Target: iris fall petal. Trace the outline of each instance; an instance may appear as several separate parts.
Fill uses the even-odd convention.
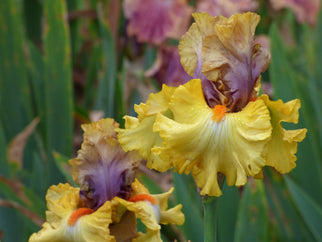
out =
[[[192,172],[198,186],[202,189],[201,194],[205,194],[217,196],[221,195],[217,180],[217,173],[220,172],[226,175],[228,184],[240,186],[245,184],[247,180],[247,176],[253,176],[259,173],[262,168],[266,163],[262,156],[262,152],[271,135],[271,129],[269,112],[262,100],[251,102],[240,112],[236,113],[227,113],[222,121],[218,122],[213,120],[213,110],[208,107],[202,95],[201,81],[197,79],[191,81],[185,85],[178,87],[171,100],[170,107],[174,115],[174,120],[168,118],[160,114],[157,117],[154,127],[155,131],[160,132],[160,136],[164,139],[163,147],[160,148],[162,152],[167,153],[171,156],[174,167],[180,173],[187,173]]]
[[[298,111],[300,107],[300,100],[296,99],[289,102],[285,103],[281,100],[275,101],[270,101],[267,95],[262,95],[260,98],[264,101],[268,108],[270,112],[272,127],[273,127],[272,136],[271,140],[268,142],[266,150],[266,157],[267,163],[266,165],[274,167],[277,171],[283,174],[291,171],[296,165],[295,161],[297,159],[295,155],[297,151],[297,143],[302,141],[305,137],[307,130],[308,129],[286,130],[282,127],[281,122],[288,122],[297,123],[298,121],[299,115]]]
[[[163,85],[163,91],[155,94],[150,94],[146,104],[144,103],[135,106],[135,110],[138,114],[138,118],[130,117],[125,115],[125,129],[117,129],[118,135],[118,139],[122,146],[125,151],[138,150],[140,154],[143,158],[148,159],[148,166],[153,167],[162,171],[165,171],[171,168],[171,163],[169,159],[166,159],[166,154],[159,155],[161,154],[152,153],[151,150],[158,146],[162,145],[162,140],[157,132],[153,132],[153,126],[155,119],[157,113],[162,113],[167,116],[171,116],[168,105],[170,98],[175,88]],[[168,162],[164,162],[164,160],[168,160]],[[162,161],[161,156],[164,156]]]

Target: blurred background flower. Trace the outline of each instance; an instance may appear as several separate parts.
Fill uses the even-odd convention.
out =
[[[240,0],[242,1],[234,0],[200,0],[197,2],[196,11],[199,12],[207,12],[213,17],[220,15],[227,17],[229,17],[234,14],[237,13],[241,13],[249,11],[256,11],[258,8],[259,2],[256,0]]]
[[[123,7],[126,18],[129,22],[127,26],[127,32],[129,36],[135,35],[139,42],[146,42],[152,44],[159,44],[168,38],[179,38],[185,31],[189,22],[192,10],[192,8],[188,6],[186,0],[165,0],[161,1],[155,0],[125,0]]]
[[[314,24],[315,26],[317,18],[320,8],[320,0],[271,0],[272,7],[277,10],[279,10],[287,8],[291,9],[295,14],[298,22],[302,23],[306,22],[313,26]]]

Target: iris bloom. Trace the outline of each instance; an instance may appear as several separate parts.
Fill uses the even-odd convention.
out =
[[[161,0],[163,1],[155,0],[124,0],[124,11],[126,19],[128,19],[127,34],[136,36],[139,42],[147,42],[153,44],[159,44],[167,38],[179,38],[183,33],[188,25],[192,8],[188,6],[186,0]]]
[[[72,187],[68,184],[61,184],[49,188],[46,198],[48,210],[46,214],[47,221],[41,230],[30,237],[30,241],[114,241],[122,239],[142,241],[161,241],[160,234],[160,223],[165,224],[169,223],[182,224],[185,218],[181,210],[182,204],[168,210],[167,200],[173,189],[163,194],[151,195],[147,189],[135,179],[135,171],[141,158],[136,152],[124,152],[117,141],[115,129],[119,125],[112,119],[103,119],[94,123],[83,125],[84,135],[84,141],[77,157],[71,160],[73,178],[80,188]],[[136,217],[140,218],[147,228],[147,234],[137,234],[136,229]],[[118,231],[124,226],[135,228],[134,231]]]
[[[279,10],[286,8],[290,8],[294,13],[296,15],[296,19],[301,23],[306,22],[313,26],[316,22],[320,8],[320,0],[270,0],[271,4],[274,9]]]
[[[303,140],[307,129],[286,130],[282,127],[281,122],[298,122],[300,103],[298,99],[285,103],[280,100],[272,102],[266,95],[258,96],[258,91],[260,87],[260,75],[268,66],[270,59],[269,52],[254,41],[255,28],[259,21],[259,16],[253,13],[237,14],[227,19],[221,16],[213,18],[207,13],[197,13],[193,15],[196,21],[182,38],[179,47],[182,64],[187,73],[195,78],[187,83],[178,87],[169,87],[165,85],[159,93],[151,94],[147,102],[136,106],[135,110],[138,114],[137,118],[126,116],[125,129],[118,129],[120,142],[125,150],[138,150],[142,156],[148,159],[147,167],[161,171],[165,171],[173,166],[175,171],[187,174],[191,172],[203,195],[220,196],[221,192],[217,179],[218,172],[224,174],[228,185],[243,186],[247,181],[247,176],[261,178],[263,166],[271,166],[281,173],[287,173],[295,167],[297,143]]]

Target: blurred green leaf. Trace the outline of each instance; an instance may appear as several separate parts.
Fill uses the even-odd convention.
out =
[[[270,225],[272,233],[270,233],[271,239],[273,241],[314,241],[314,237],[306,227],[304,222],[293,203],[285,183],[282,176],[269,168],[265,170],[265,175],[267,179],[265,178],[265,189],[270,211]]]
[[[143,174],[139,174],[138,177],[139,181],[148,189],[151,194],[159,194],[164,192],[157,183],[150,178],[146,175],[142,173]]]
[[[71,155],[73,128],[73,96],[71,70],[70,38],[66,16],[67,16],[65,1],[44,1],[45,28],[43,33],[44,41],[45,86],[46,124],[46,134],[47,148],[50,160],[50,179],[51,183],[58,183],[62,178],[52,160],[51,153],[54,150],[66,155]]]
[[[222,189],[223,195],[218,198],[216,212],[217,212],[218,238],[219,241],[234,241],[234,233],[231,231],[235,231],[236,222],[237,220],[239,200],[239,195],[238,188],[234,186],[235,187],[230,187],[225,183]]]
[[[103,61],[102,59],[103,66],[102,72],[99,78],[98,95],[97,97],[96,108],[104,111],[104,116],[114,117],[115,90],[116,74],[116,62],[117,64],[116,55],[116,48],[110,27],[109,26],[106,14],[107,12],[107,8],[106,4],[99,4],[97,9],[99,20],[100,31],[102,40],[103,54]]]
[[[179,226],[186,240],[197,241],[203,241],[203,234],[204,228],[203,223],[202,208],[202,204],[199,193],[196,188],[195,183],[191,175],[179,174],[175,172],[172,172],[173,178],[174,188],[175,186],[174,195],[176,204],[181,203],[183,206],[182,210],[185,216],[185,223],[181,226]]]
[[[77,54],[79,51],[81,47],[83,39],[81,33],[81,18],[77,18],[73,19],[70,19],[69,23],[70,33],[70,37],[72,52],[73,60],[77,60]],[[68,11],[69,13],[73,11],[78,11],[84,9],[84,1],[80,0],[68,0],[67,2],[66,0]]]
[[[249,180],[245,186],[239,206],[237,219],[235,231],[235,241],[270,241],[269,234],[269,223],[267,207],[267,203],[264,186],[262,180]]]
[[[322,111],[321,107],[322,99],[322,71],[320,65],[322,58],[322,49],[321,45],[322,31],[322,14],[320,14],[319,20],[315,29],[310,28],[307,26],[302,26],[301,40],[302,40],[300,44],[301,48],[305,54],[305,58],[301,58],[301,63],[305,68],[305,73],[307,78],[304,85],[306,85],[309,94],[308,97],[310,99],[311,103],[310,102],[311,108],[315,111],[311,114],[315,121],[316,122],[312,124],[316,135],[317,148],[322,146]],[[320,152],[318,157],[322,158],[322,153],[321,149],[318,149]]]
[[[68,25],[65,18],[67,14],[66,10],[65,1],[44,1],[45,28],[44,33],[45,67],[45,84],[46,106],[47,139],[49,150],[56,150],[64,154],[71,154],[72,140],[73,116],[72,118],[73,108],[73,97],[71,71],[70,41],[69,36]]]
[[[312,232],[317,242],[318,241],[322,241],[322,232],[321,228],[322,224],[322,208],[310,198],[308,194],[299,187],[292,179],[287,177],[288,176],[284,176],[284,178],[291,194],[294,201],[299,211],[311,232]]]
[[[101,64],[100,62],[102,53],[101,46],[99,45],[93,45],[91,53],[89,57],[89,61],[87,70],[86,81],[84,91],[84,104],[89,110],[93,109],[95,98],[97,91],[96,83],[98,79],[98,74]]]
[[[30,181],[30,187],[35,193],[36,194],[44,200],[49,184],[48,179],[48,172],[47,165],[41,158],[39,153],[35,152],[34,154],[33,161],[33,168],[32,172],[29,173],[27,179],[31,180]],[[38,182],[41,181],[43,182]]]
[[[6,141],[4,134],[4,130],[3,129],[1,121],[0,124],[0,165],[1,169],[0,174],[1,175],[8,178],[10,175],[9,165],[6,153],[7,150]]]
[[[20,232],[24,230],[24,223],[22,223],[22,216],[17,210],[13,208],[3,207],[0,206],[0,215],[1,213],[0,220],[0,229],[3,233],[3,237],[2,238],[0,237],[2,241],[6,242],[15,241],[26,241],[26,237]],[[0,198],[2,197],[0,192]]]
[[[19,4],[12,0],[7,0],[5,1],[0,1],[0,67],[0,109],[2,113],[0,114],[6,138],[9,141],[27,125],[31,120],[31,113],[30,92],[26,67],[26,63],[24,54],[23,45],[24,41],[21,16],[19,12]]]
[[[125,91],[124,87],[126,80],[125,60],[123,58],[123,62],[121,67],[120,74],[119,78],[116,84],[116,107],[115,118],[118,123],[120,123],[120,126],[123,127],[125,122],[124,121],[123,117],[126,113],[126,111],[124,99],[124,95]]]
[[[67,167],[71,168],[69,164],[69,158],[57,152],[53,152],[54,159],[57,166],[68,182],[74,186],[78,186],[74,181],[71,175],[71,172],[66,169]]]
[[[41,28],[42,10],[42,6],[40,1],[38,0],[23,0],[24,14],[24,19],[28,38],[37,44],[41,42]]]
[[[321,156],[320,158],[321,150],[319,147],[318,128],[320,126],[317,122],[315,111],[311,99],[311,95],[309,85],[309,77],[306,76],[305,65],[301,64],[297,68],[291,65],[292,63],[296,63],[296,61],[290,62],[291,58],[287,55],[287,51],[278,31],[276,24],[272,24],[270,31],[271,47],[272,61],[269,70],[270,77],[274,88],[274,97],[280,98],[286,101],[297,98],[300,98],[302,107],[301,106],[300,112],[299,125],[287,124],[282,126],[291,127],[291,129],[304,127],[308,129],[307,137],[302,142],[298,144],[298,150],[297,155],[298,159],[297,164],[297,168],[291,172],[292,177],[313,196],[315,200],[322,202],[322,194],[315,191],[322,190],[321,175]],[[299,60],[304,59],[305,61],[305,55],[299,51],[295,55]]]
[[[45,75],[44,70],[45,66],[43,57],[39,50],[32,42],[28,41],[28,69],[30,77],[32,90],[35,106],[37,116],[40,118],[39,129],[40,130],[44,140],[45,140],[45,107],[44,80]]]

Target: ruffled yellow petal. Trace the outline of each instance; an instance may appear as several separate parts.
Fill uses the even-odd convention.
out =
[[[137,150],[143,158],[148,160],[147,166],[152,168],[156,167],[163,171],[165,171],[171,168],[171,161],[168,159],[166,154],[151,153],[151,149],[162,145],[162,140],[157,132],[153,132],[153,126],[155,119],[157,113],[162,113],[169,117],[172,115],[169,111],[168,103],[175,89],[175,88],[164,85],[163,84],[162,91],[155,94],[150,94],[146,104],[144,103],[135,106],[135,110],[138,114],[138,118],[125,116],[125,129],[115,129],[118,133],[118,139],[124,150],[127,151]],[[169,162],[162,162],[162,160],[166,160]]]
[[[138,115],[139,120],[141,120],[147,117],[148,116],[152,116],[156,114],[161,112],[162,113],[168,110],[168,103],[175,89],[174,87],[170,87],[166,85],[162,85],[162,92],[155,93],[151,93],[146,103],[142,103],[138,105],[135,105],[134,108],[136,112]]]
[[[78,206],[83,204],[79,197],[79,189],[71,187],[69,184],[60,184],[57,186],[51,186],[48,191],[46,196],[48,209],[50,209],[46,212],[47,222],[43,223],[43,228],[37,233],[32,234],[29,240],[30,242],[45,241],[61,242],[64,241],[74,242],[97,241],[115,241],[113,236],[110,235],[108,227],[111,222],[111,206],[109,202],[107,202],[96,211],[79,217],[72,226],[69,221],[70,217],[80,207]]]
[[[201,194],[220,196],[221,192],[217,180],[217,173],[220,172],[226,175],[228,185],[235,185],[240,186],[245,184],[247,180],[247,176],[253,176],[259,173],[265,164],[265,161],[262,156],[262,152],[271,135],[271,128],[269,112],[262,100],[251,102],[240,112],[236,113],[227,113],[221,122],[217,122],[213,120],[213,110],[208,107],[202,95],[200,80],[196,79],[184,85],[177,88],[172,97],[169,106],[174,115],[174,120],[168,118],[158,113],[154,126],[154,130],[159,132],[164,141],[163,146],[159,148],[161,152],[168,153],[171,157],[176,171],[180,173],[187,173],[192,172],[198,186],[202,189]]]
[[[157,166],[164,169],[163,171],[171,168],[171,162],[166,163],[162,163],[160,156],[155,154],[151,153],[151,149],[158,146],[162,145],[162,140],[158,133],[153,132],[153,125],[155,120],[155,116],[145,117],[140,123],[139,119],[133,117],[125,116],[125,129],[118,129],[119,135],[119,141],[122,146],[124,150],[128,151],[137,150],[143,158],[148,160],[147,167],[153,167]],[[163,166],[158,166],[161,162]]]
[[[283,174],[291,171],[296,165],[295,161],[297,159],[295,155],[297,151],[297,143],[302,141],[306,135],[307,129],[287,130],[283,129],[281,122],[291,122],[296,124],[298,121],[299,115],[298,111],[300,107],[300,100],[296,99],[283,104],[283,100],[273,101],[269,100],[268,95],[262,95],[260,98],[264,101],[270,111],[272,127],[273,127],[272,136],[271,140],[268,142],[266,150],[266,165],[274,167],[277,171]]]
[[[169,197],[172,193],[174,190],[174,188],[172,188],[167,192],[161,194],[153,195],[152,195],[158,202],[160,209],[160,223],[165,225],[170,223],[173,224],[181,225],[184,223],[185,219],[184,215],[181,211],[182,207],[182,205],[180,204],[170,209],[168,209],[168,201]]]

